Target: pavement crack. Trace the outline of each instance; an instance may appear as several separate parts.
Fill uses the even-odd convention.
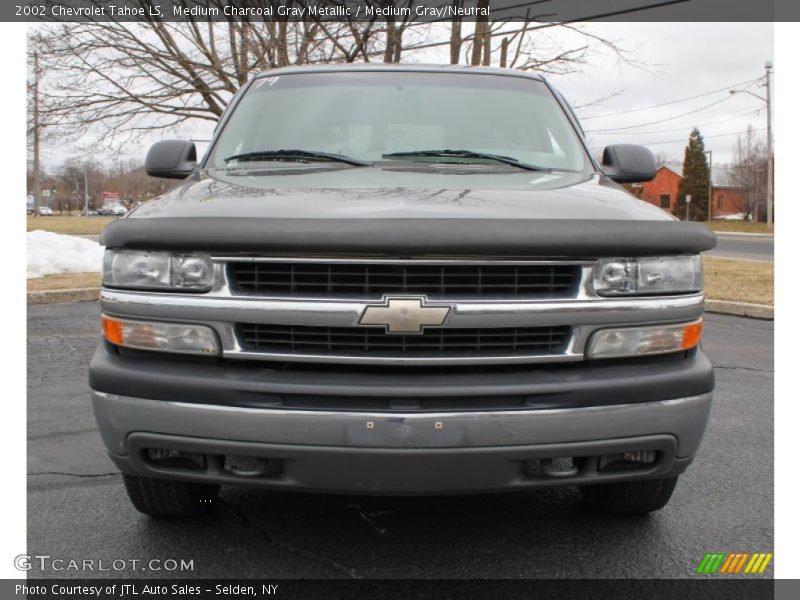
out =
[[[242,524],[259,532],[268,544],[276,546],[286,551],[309,560],[324,564],[344,574],[353,579],[361,579],[361,577],[355,569],[350,568],[327,556],[277,539],[265,528],[258,525],[252,522],[243,511],[234,505],[218,497],[217,502],[228,509]]]
[[[725,365],[714,365],[714,369],[725,370],[743,370],[755,372],[764,373],[774,374],[774,370],[754,368],[754,367],[733,366]]]
[[[392,514],[394,511],[385,510],[370,512],[364,511],[360,505],[356,504],[348,504],[347,506],[357,511],[360,518],[370,525],[373,531],[374,531],[380,535],[384,535],[387,533],[387,529],[378,525],[375,520],[375,518],[387,514]]]
[[[28,476],[34,476],[55,475],[75,477],[84,478],[92,478],[103,477],[118,476],[121,474],[117,472],[112,473],[90,474],[74,473],[55,471],[49,471],[45,472],[28,473]]]

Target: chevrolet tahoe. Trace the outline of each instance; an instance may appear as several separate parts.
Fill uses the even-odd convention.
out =
[[[562,95],[539,75],[512,70],[461,66],[368,65],[284,68],[255,75],[231,100],[202,158],[190,141],[164,140],[151,147],[145,163],[149,175],[181,180],[175,188],[108,226],[103,233],[102,338],[90,365],[91,398],[100,434],[136,509],[162,518],[207,512],[222,485],[249,485],[276,490],[360,494],[452,494],[510,491],[557,485],[579,486],[589,507],[601,513],[644,514],[661,508],[698,451],[710,412],[714,382],[712,366],[701,348],[703,297],[701,253],[715,246],[715,236],[701,224],[683,222],[631,194],[620,184],[647,181],[656,174],[652,153],[640,146],[616,144],[594,159],[580,124]]]

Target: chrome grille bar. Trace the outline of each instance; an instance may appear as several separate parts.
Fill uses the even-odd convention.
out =
[[[219,336],[224,358],[249,360],[394,365],[460,365],[570,362],[583,360],[584,347],[591,334],[599,328],[623,325],[670,323],[693,320],[702,315],[703,294],[693,294],[657,297],[605,298],[594,295],[590,284],[594,262],[587,260],[523,260],[513,259],[483,260],[471,257],[407,259],[360,257],[214,256],[217,283],[212,291],[204,294],[186,294],[114,290],[105,288],[101,292],[102,310],[112,316],[197,322],[212,326]],[[471,265],[508,267],[511,284],[528,267],[559,265],[576,269],[578,274],[572,288],[564,295],[513,296],[496,291],[479,295],[458,293],[440,299],[428,298],[451,306],[445,327],[429,329],[437,332],[439,344],[423,351],[407,346],[424,335],[412,336],[392,352],[376,351],[369,337],[362,348],[341,345],[336,353],[328,349],[335,340],[334,330],[345,328],[361,331],[360,320],[367,307],[381,301],[383,293],[373,292],[367,297],[360,291],[347,292],[344,297],[274,294],[240,294],[228,280],[228,265],[233,262],[299,266],[335,264],[342,268],[368,264],[371,282],[374,269],[400,265],[448,267]],[[298,331],[303,328],[320,328],[324,331],[324,347],[264,348],[253,350],[237,333],[237,323],[287,329],[296,343]],[[568,328],[563,344],[559,347],[519,350],[520,332],[532,328]],[[452,330],[475,330],[484,350],[445,346],[443,339]],[[483,333],[497,328],[510,332],[510,347],[494,352],[486,352],[490,340]],[[407,285],[409,269],[401,269],[396,280]],[[323,270],[326,286],[335,279],[334,270]]]

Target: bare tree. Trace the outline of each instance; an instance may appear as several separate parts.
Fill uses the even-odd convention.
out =
[[[588,59],[603,48],[625,63],[638,68],[647,68],[646,64],[636,57],[635,48],[621,40],[604,38],[593,33],[585,26],[567,23],[541,23],[534,14],[523,19],[491,21],[484,17],[476,17],[473,32],[464,34],[463,19],[453,18],[450,23],[450,39],[406,44],[406,50],[410,52],[449,44],[451,65],[462,61],[472,65],[493,65],[524,70],[531,70],[550,75],[561,75],[578,71],[585,65]],[[463,0],[453,0],[453,6],[461,5]],[[465,47],[468,53],[462,58],[458,57]],[[571,40],[565,41],[565,33],[571,34]],[[477,0],[476,6],[481,6],[484,0]]]
[[[184,125],[217,121],[235,92],[257,71],[284,66],[344,62],[398,62],[411,55],[434,48],[449,46],[451,62],[486,65],[499,65],[554,75],[578,71],[592,54],[604,49],[635,65],[634,60],[620,41],[603,39],[572,24],[541,24],[533,15],[522,21],[491,21],[479,18],[469,34],[459,18],[447,23],[421,23],[398,17],[376,17],[366,20],[280,22],[250,19],[209,22],[203,17],[187,16],[184,22],[167,22],[147,16],[132,24],[113,21],[41,25],[31,35],[30,42],[37,47],[47,83],[41,94],[41,115],[50,130],[70,142],[78,140],[95,148],[118,149],[152,131],[179,131]],[[209,0],[211,5],[224,6],[227,0]],[[569,34],[567,43],[557,34],[558,30]],[[412,9],[415,0],[398,0]],[[130,0],[146,7],[150,0]],[[374,5],[385,5],[384,0],[375,0]],[[487,5],[489,0],[478,0],[479,5]],[[452,0],[458,6],[464,0]]]
[[[742,214],[745,220],[758,219],[758,205],[765,206],[766,190],[765,180],[766,154],[763,144],[759,142],[752,126],[748,126],[747,130],[743,135],[739,136],[733,148],[733,163],[727,174],[728,184],[739,190],[740,195],[731,195],[731,201],[738,212]]]
[[[402,58],[404,35],[409,26],[408,21],[337,21],[271,22],[251,20],[212,22],[188,16],[186,22],[166,22],[148,17],[134,23],[114,22],[66,23],[43,26],[32,34],[30,42],[39,49],[43,72],[47,73],[49,83],[47,91],[41,95],[42,114],[56,131],[69,138],[85,137],[88,128],[96,133],[96,141],[112,147],[152,129],[174,129],[191,120],[217,121],[233,95],[257,71],[283,66],[322,63],[369,61],[379,55],[392,63]],[[222,7],[226,0],[211,0]],[[134,0],[145,6],[148,0]]]
[[[42,116],[41,103],[43,88],[42,81],[43,69],[40,63],[40,51],[34,44],[28,48],[29,75],[27,83],[27,103],[29,107],[27,118],[27,146],[29,169],[31,181],[28,187],[34,198],[33,214],[38,216],[42,196],[41,167],[42,145],[53,138],[55,132],[47,127],[47,120]]]
[[[655,163],[658,168],[665,166],[675,161],[669,157],[666,153],[662,151],[658,151],[654,156]]]

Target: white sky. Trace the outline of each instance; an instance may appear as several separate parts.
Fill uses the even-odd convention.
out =
[[[661,153],[682,163],[685,146],[693,126],[698,126],[705,139],[706,149],[712,150],[714,165],[730,163],[737,134],[751,125],[758,131],[766,128],[766,102],[747,94],[729,95],[728,87],[764,76],[764,61],[773,60],[773,23],[593,23],[583,25],[586,31],[614,41],[631,50],[638,61],[647,65],[643,68],[627,65],[611,52],[599,50],[579,73],[547,77],[575,107],[616,94],[602,103],[577,111],[596,156],[605,145],[616,143],[638,143],[647,145],[655,153]],[[716,93],[647,110],[631,111],[702,94],[721,89]],[[574,34],[555,28],[548,34],[563,37],[567,45]],[[747,90],[765,97],[765,89],[756,82]],[[432,61],[446,61],[447,55],[445,49],[431,56]],[[628,114],[598,118],[586,118],[624,111]],[[622,131],[590,133],[593,130],[618,129],[630,127]],[[756,133],[765,140],[765,130]],[[776,121],[773,109],[773,129]],[[718,101],[716,105],[703,108]]]
[[[645,71],[621,64],[607,55],[598,58],[580,74],[558,78],[552,81],[572,103],[578,104],[622,90],[621,94],[600,105],[586,108],[580,116],[586,131],[627,127],[669,119],[661,123],[604,133],[588,133],[591,145],[600,147],[613,142],[645,143],[654,151],[682,161],[684,148],[691,128],[697,126],[706,139],[706,149],[712,150],[715,164],[729,163],[737,136],[730,133],[744,131],[750,124],[756,129],[766,129],[766,103],[748,94],[730,95],[724,88],[764,76],[764,62],[773,60],[773,23],[607,23],[590,25],[591,30],[605,37],[620,39],[637,48],[637,57],[654,66]],[[631,110],[698,95],[719,89],[723,91],[653,109],[604,118],[585,119],[590,116]],[[756,82],[747,90],[763,97],[767,91]],[[773,84],[781,77],[773,73]],[[685,116],[673,118],[691,111],[698,111]],[[773,109],[773,129],[777,119]],[[765,139],[765,130],[758,135]],[[717,101],[716,105],[703,108]]]
[[[597,99],[617,94],[602,103],[578,111],[596,156],[604,145],[612,143],[640,143],[680,163],[691,127],[698,126],[706,141],[706,148],[713,151],[715,166],[730,162],[737,134],[752,125],[763,140],[766,124],[765,102],[747,94],[730,95],[726,89],[764,76],[764,62],[773,58],[773,23],[593,23],[582,27],[605,38],[617,40],[635,52],[636,59],[648,66],[640,68],[626,64],[610,52],[599,50],[578,73],[548,78],[572,104],[578,106]],[[71,154],[69,149],[56,145],[43,148],[43,161],[46,166],[55,167]],[[198,139],[210,138],[212,127],[207,122],[185,125],[181,135]],[[410,57],[415,62],[447,62],[448,50],[444,47]],[[575,41],[573,33],[558,28],[548,29],[548,35],[562,37],[565,44]],[[630,111],[708,93],[713,90],[721,91],[647,110]],[[129,156],[143,159],[149,142],[130,151]],[[760,96],[765,96],[765,89],[755,82],[748,90]],[[628,111],[620,115],[597,118],[588,117]],[[630,128],[622,131],[597,131],[623,128]],[[780,70],[773,80],[780,82]],[[777,122],[773,111],[773,125]]]

